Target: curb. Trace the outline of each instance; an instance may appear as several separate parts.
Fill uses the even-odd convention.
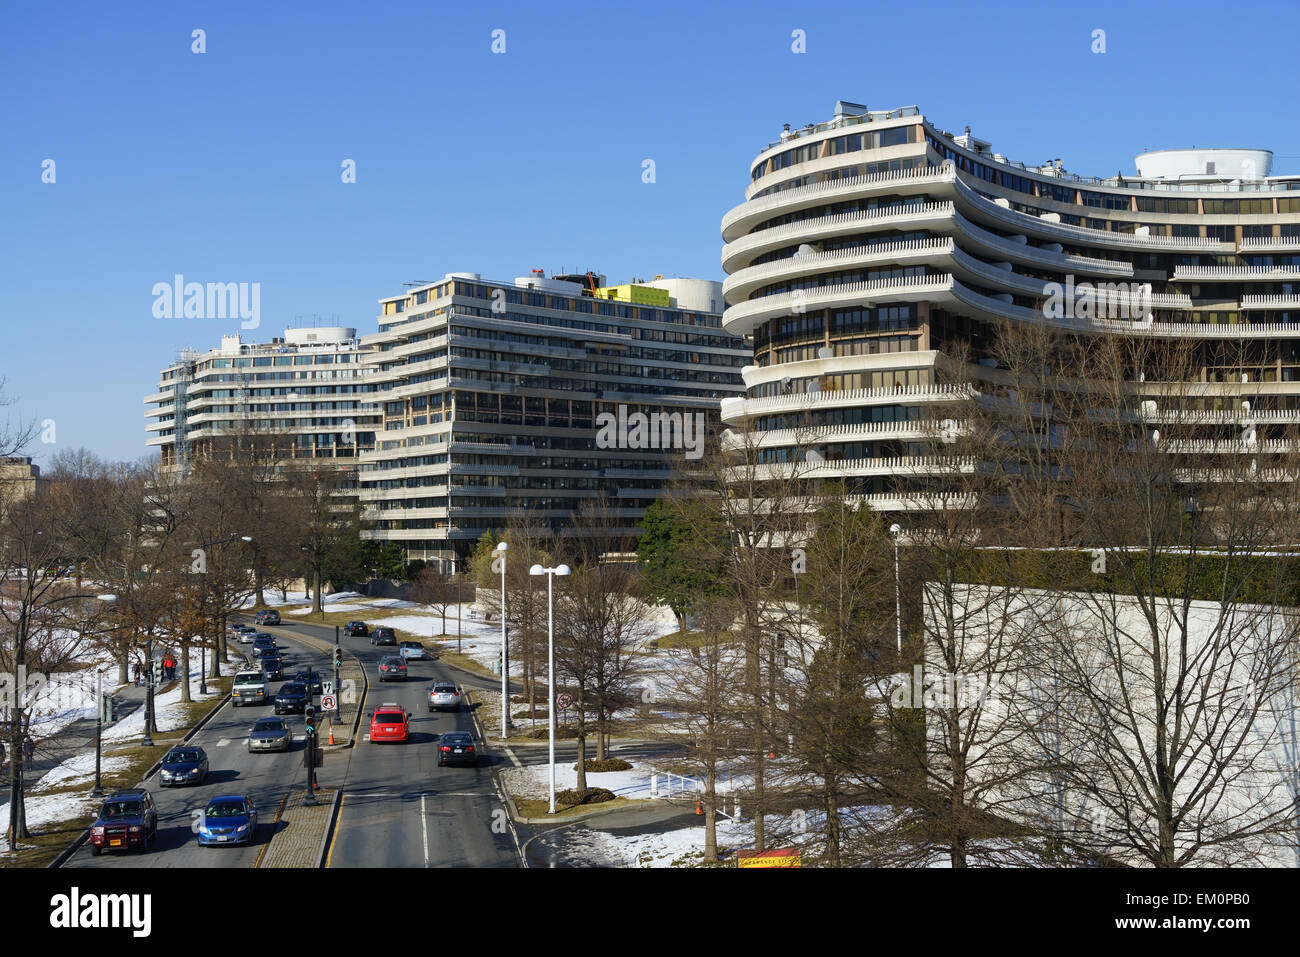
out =
[[[317,855],[316,869],[324,869],[326,861],[326,856],[334,835],[341,806],[342,788],[335,788],[328,821]]]
[[[602,816],[634,809],[639,806],[645,806],[662,807],[658,802],[652,804],[650,799],[642,805],[626,804],[603,808],[559,819],[553,818],[537,818],[513,817],[517,812],[511,799],[511,805],[512,817],[516,822],[531,825],[551,825],[555,827],[562,827]],[[508,796],[509,791],[503,788]]]
[[[47,869],[59,869],[89,840],[89,828],[83,830],[82,834],[77,838],[47,865]],[[228,692],[219,699],[211,710],[205,715],[183,736],[182,741],[187,741],[196,734],[223,708],[232,695]],[[141,781],[145,782],[157,772],[161,764],[161,758],[142,775]]]
[[[274,828],[281,820],[290,792],[286,791],[278,804],[275,816],[272,821],[273,831],[272,840],[274,836]],[[270,845],[271,840],[264,842],[252,866],[253,869],[259,869]]]

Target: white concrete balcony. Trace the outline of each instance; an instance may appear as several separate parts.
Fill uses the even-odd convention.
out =
[[[1264,294],[1260,295],[1247,295],[1242,297],[1240,309],[1244,311],[1261,310],[1295,310],[1300,309],[1300,295],[1294,294]]]
[[[735,397],[721,400],[721,418],[728,423],[737,422],[747,418],[774,413],[794,413],[819,409],[863,405],[869,405],[949,403],[972,399],[975,393],[969,387],[944,384],[938,385],[904,386],[876,389],[829,390],[778,396],[754,398]]]
[[[954,248],[954,240],[950,237],[937,237],[930,239],[888,243],[791,257],[775,262],[743,268],[723,281],[724,300],[729,303],[743,302],[758,288],[781,279],[824,272],[829,272],[877,263],[887,263],[900,265],[937,264],[950,257]]]
[[[1100,247],[1144,251],[1159,249],[1217,252],[1231,254],[1236,252],[1236,244],[1207,237],[1166,237],[1119,233],[1066,224],[1023,213],[991,202],[958,179],[956,185],[959,206],[970,214],[994,219],[1021,233],[1061,239]]]
[[[733,334],[748,334],[760,323],[770,319],[825,308],[864,307],[869,301],[873,306],[883,302],[908,302],[936,297],[952,291],[953,279],[950,273],[924,276],[902,276],[868,281],[808,288],[747,301],[728,308],[723,315],[723,326]]]
[[[832,425],[810,425],[805,428],[783,428],[745,434],[726,429],[720,438],[725,448],[734,449],[833,444],[840,444],[868,439],[922,441],[939,438],[939,421],[931,421],[878,422]]]
[[[1162,452],[1193,454],[1285,454],[1294,452],[1299,447],[1296,442],[1285,440],[1270,440],[1246,442],[1239,439],[1227,440],[1162,440],[1157,447]]]
[[[823,216],[753,232],[725,245],[722,251],[722,269],[729,274],[736,272],[758,256],[783,246],[801,243],[812,243],[837,236],[851,234],[867,229],[882,229],[895,226],[917,229],[937,227],[950,220],[955,206],[950,202],[929,202]]]
[[[529,456],[538,454],[535,446],[509,443],[473,442],[460,440],[456,440],[450,443],[450,452],[455,453],[478,453],[512,455],[525,455]]]
[[[726,470],[731,480],[771,481],[845,478],[856,477],[916,475],[951,475],[972,473],[976,465],[975,459],[969,457],[917,456],[902,456],[832,461],[821,461],[749,466]]]
[[[503,476],[518,476],[520,471],[520,465],[504,465],[455,462],[449,466],[449,474],[458,475],[473,474]]]
[[[1244,323],[1226,324],[1183,322],[1163,322],[1135,320],[1076,320],[1044,316],[1043,312],[983,295],[955,282],[948,296],[939,296],[937,300],[945,303],[949,300],[961,307],[954,310],[978,317],[988,314],[1018,321],[1048,323],[1059,328],[1082,333],[1108,333],[1147,337],[1165,337],[1219,339],[1282,338],[1300,338],[1300,323]],[[1274,300],[1252,307],[1262,309],[1300,308],[1300,297],[1296,297],[1297,302],[1289,307]]]
[[[1251,424],[1300,424],[1300,410],[1264,410],[1260,411],[1232,410],[1158,409],[1151,412],[1143,412],[1134,416],[1135,420],[1152,424],[1201,425],[1229,425],[1241,427]],[[1296,394],[1300,394],[1300,382],[1290,383]]]
[[[724,214],[721,226],[723,241],[730,242],[744,235],[758,223],[779,214],[807,207],[849,200],[881,193],[895,193],[901,187],[921,188],[953,182],[956,173],[950,161],[941,165],[909,170],[892,171],[827,181],[780,191],[758,199],[748,200]],[[832,169],[844,165],[851,154],[838,154],[826,166]]]
[[[1300,237],[1259,237],[1255,238],[1243,238],[1239,246],[1240,251],[1244,253],[1255,252],[1300,252]]]
[[[997,235],[977,225],[958,212],[953,212],[952,221],[962,248],[971,250],[995,260],[1002,260],[1058,270],[1064,275],[1072,273],[1093,276],[1128,278],[1134,276],[1132,262],[1120,262],[1059,251],[1030,244],[1023,235],[1021,241]]]
[[[1283,281],[1300,279],[1300,267],[1290,266],[1197,266],[1179,265],[1174,268],[1173,281],[1201,281],[1210,280],[1233,281]]]

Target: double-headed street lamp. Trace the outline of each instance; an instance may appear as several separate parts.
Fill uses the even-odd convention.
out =
[[[548,584],[548,692],[550,699],[548,706],[549,737],[550,789],[550,814],[556,813],[555,799],[556,785],[555,754],[555,726],[556,692],[554,657],[553,602],[553,587],[554,575],[565,576],[570,574],[569,566],[562,564],[552,569],[535,563],[530,569],[529,574],[533,576],[547,575]]]

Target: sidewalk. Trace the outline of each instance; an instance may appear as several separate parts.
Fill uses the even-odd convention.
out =
[[[79,718],[52,734],[42,737],[34,733],[35,749],[33,759],[25,764],[24,784],[27,791],[33,791],[45,774],[76,755],[94,749],[97,720],[94,716]],[[114,701],[114,720],[103,724],[104,732],[114,727],[122,720],[144,708],[146,697],[146,686],[129,683],[112,687],[106,684],[103,691]],[[9,792],[7,787],[0,789],[0,819],[7,820]],[[155,697],[172,690],[179,685],[179,679],[161,683],[155,687]],[[0,766],[3,770],[3,778],[7,783],[12,755],[7,754],[11,743],[6,741],[6,762]],[[192,675],[192,680],[197,682],[197,675]]]

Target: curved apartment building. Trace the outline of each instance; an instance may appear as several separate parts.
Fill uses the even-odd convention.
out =
[[[1081,334],[1151,336],[1197,343],[1206,440],[1236,436],[1242,400],[1250,402],[1263,441],[1269,429],[1300,422],[1300,176],[1272,176],[1270,152],[1252,149],[1174,150],[1142,154],[1134,177],[1086,178],[1066,173],[1058,159],[1037,167],[1010,161],[969,132],[956,136],[931,124],[915,107],[876,112],[841,100],[830,122],[786,132],[754,158],[745,201],[722,217],[725,330],[753,337],[754,363],[743,371],[746,394],[721,403],[724,423],[755,434],[770,462],[794,458],[797,429],[812,428],[817,466],[807,475],[839,480],[881,510],[905,509],[908,477],[924,466],[937,406],[954,398],[937,373],[951,344],[969,343],[978,355],[993,321],[1057,324]],[[1075,306],[1075,290],[1092,293],[1094,306]]]

